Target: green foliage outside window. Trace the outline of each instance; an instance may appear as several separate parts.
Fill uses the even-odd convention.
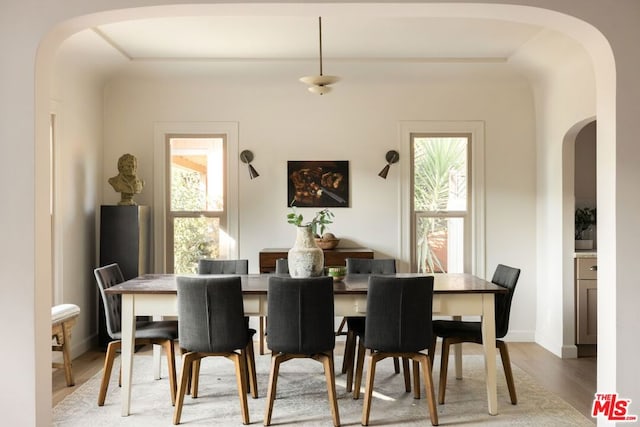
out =
[[[219,222],[217,218],[207,218],[202,216],[196,217],[175,218],[174,225],[174,272],[178,274],[197,273],[197,261],[202,258],[217,258],[219,254]],[[195,171],[173,167],[171,190],[171,206],[174,211],[201,211],[206,205],[206,192],[202,191],[201,175]]]
[[[414,211],[435,212],[449,210],[449,203],[452,196],[466,199],[466,138],[428,138],[415,138],[414,143]],[[447,241],[447,222],[446,218],[428,217],[421,217],[416,223],[416,258],[418,262],[418,272],[446,272],[446,267],[437,255],[438,250],[446,249]]]

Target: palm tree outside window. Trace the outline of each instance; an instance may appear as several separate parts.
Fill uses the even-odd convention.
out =
[[[461,273],[469,270],[471,230],[470,229],[470,176],[471,134],[411,134],[412,162],[412,240],[412,270],[422,273]]]

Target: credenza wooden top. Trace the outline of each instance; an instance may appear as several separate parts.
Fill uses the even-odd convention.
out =
[[[343,248],[325,249],[324,252],[328,252],[347,253],[351,252],[356,253],[373,253],[373,249],[365,248],[358,247],[356,248]],[[264,248],[259,252],[264,253],[288,253],[290,248]]]

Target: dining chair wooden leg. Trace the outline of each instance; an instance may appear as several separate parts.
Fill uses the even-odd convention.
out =
[[[447,378],[448,361],[449,357],[450,342],[446,337],[442,341],[441,359],[440,366],[440,378],[439,382],[438,403],[440,404],[444,404]]]
[[[513,405],[517,405],[517,398],[515,386],[512,371],[509,353],[508,351],[507,344],[502,340],[497,341],[497,346],[500,351],[501,358],[504,370],[509,393],[511,402]]]
[[[254,399],[258,398],[257,381],[257,377],[255,363],[255,358],[253,342],[250,341],[245,350],[245,356],[247,377],[249,386],[249,390],[251,394]]]
[[[333,353],[319,354],[319,359],[323,364],[325,376],[327,384],[328,399],[333,420],[335,427],[340,426],[340,419],[336,393],[335,383],[334,366]]]
[[[176,425],[180,423],[181,414],[185,395],[189,387],[191,377],[191,373],[195,360],[200,356],[196,353],[188,352],[182,354],[182,366],[178,386],[176,399],[173,418],[173,424]]]
[[[407,392],[411,392],[411,378],[410,374],[409,361],[407,358],[403,357],[402,360],[403,376],[404,374],[405,391]],[[394,358],[395,361],[399,358]]]
[[[191,375],[189,375],[187,379],[187,384],[185,392],[186,395],[190,395],[191,393]],[[180,346],[179,348],[180,352],[180,359],[182,360],[184,355],[189,351]],[[178,379],[179,381],[181,380],[179,379]]]
[[[396,357],[393,358],[394,367],[394,371],[396,374],[400,373],[400,370],[399,359]]]
[[[193,360],[193,365],[191,371],[191,398],[197,398],[198,396],[199,377],[201,358]]]
[[[283,354],[272,354],[271,361],[271,367],[270,371],[268,388],[267,393],[265,414],[264,419],[264,425],[267,426],[271,424],[271,419],[273,410],[273,406],[276,394],[277,385],[277,381],[279,370],[280,363],[285,360]]]
[[[120,349],[122,343],[118,340],[119,341],[111,341],[108,345],[106,352],[102,378],[99,392],[98,401],[98,406],[103,406],[104,404],[108,388],[113,365],[116,356],[116,352]]]
[[[362,341],[363,340],[359,340],[357,356],[356,360],[357,360],[355,371],[355,381],[353,389],[353,399],[359,399],[361,389],[363,369],[364,361],[366,350]]]
[[[423,368],[424,382],[426,393],[426,398],[429,411],[430,415],[431,423],[434,426],[438,425],[439,423],[435,398],[434,388],[432,376],[432,371],[431,362],[429,356],[423,354],[419,354],[419,360]]]
[[[343,367],[346,366],[346,393],[353,391],[354,369],[357,376],[357,367],[355,367],[358,358],[357,351],[360,351],[361,343],[356,333],[352,331],[347,331],[347,340],[345,344],[345,355],[343,361]]]
[[[413,365],[413,383],[414,399],[420,399],[421,397],[420,375],[419,362],[419,361],[414,360],[412,361]]]
[[[165,350],[165,354],[167,359],[168,369],[168,374],[170,386],[170,390],[172,405],[175,405],[176,393],[176,378],[175,357],[175,353],[174,342],[171,340],[165,340],[162,344]]]
[[[435,356],[437,341],[437,337],[434,333],[430,347],[429,346],[427,355],[428,354],[430,358],[433,368],[433,364],[435,360]]]
[[[384,359],[377,352],[371,355],[369,361],[365,391],[361,424],[364,426],[368,426],[370,414],[373,387],[375,376],[375,371],[376,365],[378,361]]]
[[[341,372],[344,374],[347,374],[347,381],[349,385],[349,372],[353,370],[354,356],[356,347],[357,335],[353,330],[348,330],[346,334],[344,355]],[[348,385],[346,392],[350,392],[351,390]]]
[[[248,407],[246,385],[246,371],[245,373],[246,362],[244,353],[237,353],[233,352],[226,356],[234,362],[237,383],[238,393],[240,401],[241,411],[243,422],[245,425],[250,423]]]

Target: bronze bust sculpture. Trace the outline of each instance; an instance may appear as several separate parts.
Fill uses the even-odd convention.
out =
[[[130,154],[123,154],[118,161],[118,168],[119,174],[113,177],[109,178],[108,182],[113,187],[115,191],[121,193],[121,199],[117,205],[136,205],[133,199],[134,195],[141,193],[144,186],[144,181],[138,178],[136,174],[137,168],[137,161],[136,157]]]

